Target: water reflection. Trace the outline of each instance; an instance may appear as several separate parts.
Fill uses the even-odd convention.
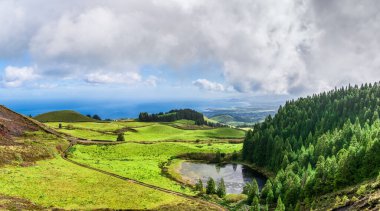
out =
[[[246,182],[251,182],[253,178],[256,178],[260,189],[263,187],[267,179],[253,170],[243,165],[239,164],[228,164],[222,165],[201,163],[187,162],[183,162],[180,170],[180,174],[186,179],[190,180],[190,182],[195,183],[200,178],[205,185],[209,177],[211,177],[218,182],[223,177],[226,187],[227,193],[241,193]]]

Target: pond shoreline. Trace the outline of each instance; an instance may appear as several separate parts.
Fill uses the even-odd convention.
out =
[[[225,165],[234,164],[243,166],[248,168],[253,172],[259,175],[267,180],[268,179],[272,178],[272,174],[268,173],[268,172],[253,165],[239,161],[226,161],[219,163],[208,160],[198,160],[178,158],[174,158],[166,162],[166,164],[162,166],[162,171],[164,172],[165,176],[185,186],[192,188],[194,188],[195,184],[195,182],[190,180],[194,180],[185,176],[180,172],[182,167],[182,164],[185,162],[197,163],[210,164],[220,164],[221,166]]]

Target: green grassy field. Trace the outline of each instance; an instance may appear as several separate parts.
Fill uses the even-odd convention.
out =
[[[127,127],[133,128],[147,126],[154,124],[155,123],[145,122],[125,121],[113,121],[109,122],[61,122],[54,122],[44,123],[51,127],[55,129],[59,129],[59,124],[61,123],[63,127],[66,127],[67,125],[71,125],[75,128],[81,129],[94,130],[104,132],[113,132],[113,131]]]
[[[103,208],[118,209],[154,209],[160,206],[169,204],[184,203],[185,199],[128,182],[123,181],[94,171],[83,168],[67,162],[60,158],[50,160],[40,161],[35,165],[28,167],[23,167],[11,166],[0,169],[0,194],[25,198],[39,205],[46,207],[52,207],[68,209],[99,209]]]
[[[180,192],[190,194],[194,194],[190,189],[181,187],[180,184],[162,175],[161,165],[173,157],[181,154],[195,152],[215,152],[219,150],[226,153],[230,153],[241,150],[242,144],[214,144],[210,145],[206,144],[172,143],[139,144],[137,143],[125,143],[125,144],[109,146],[101,146],[93,145],[89,146],[79,145],[74,146],[71,152],[71,158],[76,161],[87,164],[94,167],[111,172],[147,183]]]
[[[182,127],[187,127],[187,125],[193,125],[193,122],[185,121],[179,121],[172,123],[158,123],[136,122],[128,122],[117,121],[113,122],[108,122],[96,123],[92,122],[74,123],[62,123],[63,129],[58,128],[59,122],[50,123],[46,123],[47,125],[60,131],[80,138],[96,140],[107,140],[112,141],[116,140],[117,135],[117,131],[122,129],[125,131],[124,136],[126,141],[187,141],[204,140],[227,139],[239,139],[244,137],[245,133],[244,131],[231,128],[211,128],[187,129],[179,129]],[[67,129],[67,125],[71,125],[74,129]]]
[[[108,132],[103,132],[90,130],[84,129],[61,129],[57,131],[59,131],[79,138],[95,140],[102,140],[115,141],[117,136],[116,134]]]
[[[203,130],[184,130],[165,125],[160,124],[156,124],[146,127],[136,128],[137,132],[133,132],[127,131],[125,134],[125,139],[132,141],[138,141],[142,140],[147,141],[156,141],[179,140],[191,141],[198,140],[202,140],[225,139],[233,139],[242,138],[246,132],[230,128],[218,128],[206,130],[202,129]]]

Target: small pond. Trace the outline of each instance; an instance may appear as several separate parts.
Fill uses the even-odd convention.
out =
[[[242,192],[245,183],[251,182],[254,177],[257,181],[260,189],[265,185],[266,179],[265,177],[252,169],[244,165],[238,164],[215,164],[203,163],[184,161],[181,165],[179,172],[184,179],[189,181],[192,183],[196,183],[200,178],[205,186],[207,184],[207,180],[211,177],[217,182],[223,177],[225,184],[227,193],[233,193],[237,194]]]

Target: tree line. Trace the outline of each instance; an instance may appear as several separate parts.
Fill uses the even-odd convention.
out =
[[[256,124],[247,134],[244,141],[242,153],[242,158],[259,166],[267,168],[277,173],[274,179],[268,180],[260,196],[260,202],[265,203],[274,203],[280,199],[289,210],[299,209],[301,204],[310,208],[313,203],[313,198],[374,177],[378,175],[380,170],[380,122],[379,117],[380,107],[380,87],[379,83],[349,86],[295,100],[287,101],[284,106],[280,106],[276,115],[267,117],[264,122]]]
[[[139,121],[148,122],[171,122],[183,119],[196,121],[195,122],[198,124],[204,124],[205,122],[203,114],[191,109],[175,109],[165,113],[161,112],[156,114],[150,114],[146,112],[141,112],[138,117]]]

